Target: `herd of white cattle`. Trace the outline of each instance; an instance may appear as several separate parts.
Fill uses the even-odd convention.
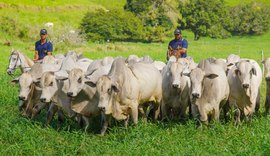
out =
[[[110,124],[111,118],[120,121],[124,121],[124,125],[127,126],[131,117],[133,124],[137,125],[139,115],[144,119],[151,118],[153,121],[158,120],[180,120],[192,117],[197,120],[198,126],[205,124],[212,120],[219,121],[221,111],[226,121],[229,119],[229,113],[231,109],[235,114],[235,124],[239,124],[242,119],[250,119],[253,114],[259,110],[260,106],[260,90],[263,74],[259,65],[255,60],[242,58],[237,55],[231,54],[225,59],[208,58],[197,63],[190,57],[177,59],[172,56],[166,63],[152,60],[149,56],[139,57],[135,55],[131,55],[127,58],[121,57],[106,57],[102,59],[92,60],[74,52],[69,52],[64,55],[48,56],[44,58],[42,62],[36,63],[18,51],[12,50],[7,71],[8,75],[12,75],[17,68],[21,68],[22,74],[11,82],[14,83],[19,83],[20,89],[19,96],[19,109],[22,115],[32,118],[36,117],[43,108],[47,111],[47,116],[46,125],[50,123],[57,112],[59,121],[63,121],[65,116],[73,119],[81,125],[83,124],[86,128],[91,124],[90,119],[94,117],[100,117],[101,125],[101,135],[105,134],[106,130]],[[261,62],[265,65],[267,87],[265,108],[267,113],[270,106],[270,57]]]

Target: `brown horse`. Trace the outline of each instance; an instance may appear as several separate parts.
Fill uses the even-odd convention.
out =
[[[179,46],[175,49],[174,49],[171,47],[170,46],[167,52],[167,61],[171,56],[175,56],[177,58],[175,59],[181,58],[182,54],[180,50],[183,48]]]

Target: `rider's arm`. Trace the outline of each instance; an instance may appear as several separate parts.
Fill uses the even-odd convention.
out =
[[[39,59],[38,52],[39,51],[35,51],[34,60],[35,61],[37,61]]]
[[[52,43],[50,43],[48,47],[48,50],[47,55],[52,55],[53,47]]]
[[[180,48],[180,53],[183,54],[187,52],[188,44],[187,40],[184,39],[183,42],[181,50]]]

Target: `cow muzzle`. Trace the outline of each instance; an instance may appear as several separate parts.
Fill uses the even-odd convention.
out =
[[[192,98],[194,99],[198,99],[200,96],[200,94],[198,93],[192,93]]]
[[[8,69],[7,72],[8,75],[12,75],[14,72],[14,70]]]
[[[179,88],[179,84],[172,84],[173,88]]]
[[[73,97],[73,92],[67,92],[67,96],[69,97]]]
[[[242,85],[244,89],[248,89],[249,88],[249,84],[244,84]]]
[[[18,96],[19,100],[25,101],[27,99],[23,96],[19,96],[19,98]]]
[[[101,112],[105,112],[106,108],[104,107],[98,107]]]
[[[46,98],[40,98],[40,101],[44,103],[46,102]]]

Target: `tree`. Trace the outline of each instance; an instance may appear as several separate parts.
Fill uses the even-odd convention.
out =
[[[230,24],[227,29],[233,33],[235,35],[241,35],[245,34],[254,35],[252,34],[258,35],[262,34],[268,31],[270,27],[270,10],[268,6],[262,3],[252,2],[254,3],[245,4],[241,4],[230,9],[230,15],[229,13],[230,19],[231,19]]]
[[[179,23],[180,24],[180,28],[185,29],[190,29],[194,34],[194,40],[198,40],[202,36],[209,36],[215,38],[224,38],[230,36],[230,33],[225,29],[224,28],[223,24],[228,22],[229,20],[225,5],[224,0],[191,0],[189,1],[180,3],[179,8],[183,18],[182,19]]]
[[[172,28],[176,27],[178,19],[180,18],[178,9],[177,11],[178,2],[175,0],[127,0],[127,2],[125,6],[124,7],[125,10],[133,12],[139,19],[141,19],[145,27],[147,32],[148,40],[153,41],[161,41],[163,36],[165,36],[166,32],[170,31]]]

